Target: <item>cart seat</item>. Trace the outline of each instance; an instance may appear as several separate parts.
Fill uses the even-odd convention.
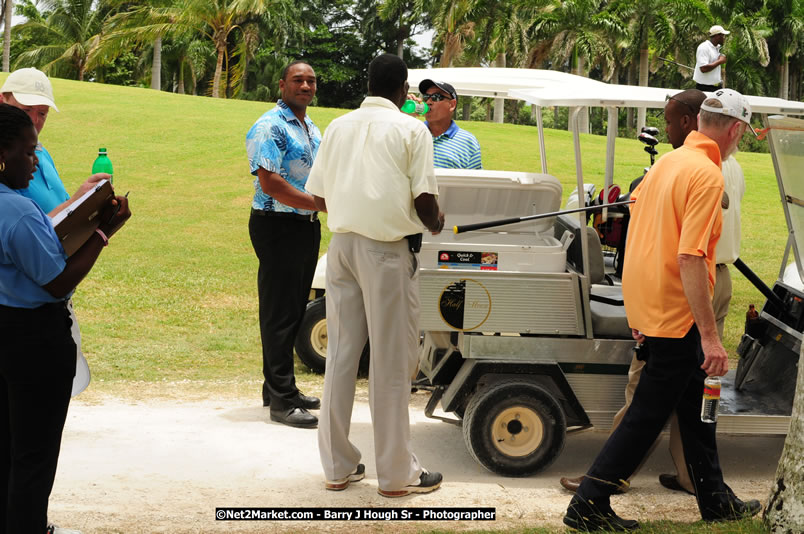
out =
[[[565,231],[571,232],[574,238],[567,251],[567,261],[578,273],[587,274],[591,284],[597,284],[604,281],[605,276],[603,256],[599,236],[594,228],[587,226],[582,227],[576,215],[561,215],[556,218],[554,232],[557,239],[561,239]],[[589,273],[583,273],[582,246],[580,238],[583,232],[587,240],[589,255]]]
[[[627,321],[622,294],[622,287],[597,284],[593,284],[590,289],[590,308],[594,338],[615,338],[632,339],[631,330]]]

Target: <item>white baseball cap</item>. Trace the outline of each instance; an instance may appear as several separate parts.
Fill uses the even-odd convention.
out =
[[[715,25],[709,28],[709,37],[721,34],[725,35],[729,35],[731,32],[726,30],[720,25]]]
[[[712,96],[706,99],[712,98],[717,100],[721,103],[722,107],[715,107],[704,104],[701,105],[701,110],[728,115],[746,123],[754,135],[758,135],[750,123],[752,113],[751,108],[746,98],[738,92],[731,89],[721,89],[714,92]]]
[[[42,72],[35,68],[23,68],[15,71],[10,74],[0,90],[0,94],[10,92],[19,103],[26,106],[46,105],[59,112],[54,102],[52,86],[47,76]]]

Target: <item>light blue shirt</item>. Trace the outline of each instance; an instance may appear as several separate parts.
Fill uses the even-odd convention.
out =
[[[433,138],[434,158],[434,167],[439,168],[481,169],[481,151],[479,143],[474,135],[460,128],[453,120],[449,128],[442,134]]]
[[[19,194],[0,182],[0,305],[21,308],[35,308],[47,303],[56,302],[64,299],[55,298],[42,288],[58,276],[66,266],[66,255],[57,237],[49,218],[35,202]]]
[[[280,99],[275,107],[261,116],[246,134],[246,145],[251,174],[256,177],[258,168],[278,174],[291,185],[300,191],[305,191],[305,186],[321,141],[321,133],[309,117],[305,116],[306,130],[290,108]],[[259,179],[255,177],[254,184],[255,193],[252,204],[253,209],[260,210],[304,214],[311,214],[312,210],[298,209],[283,204],[264,192],[260,186]]]
[[[58,206],[70,198],[59,176],[52,158],[45,148],[40,143],[35,152],[39,162],[33,174],[33,179],[29,182],[29,186],[25,189],[17,190],[20,194],[33,200],[40,206],[45,213],[49,213]]]

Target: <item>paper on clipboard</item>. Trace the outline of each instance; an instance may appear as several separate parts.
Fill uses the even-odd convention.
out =
[[[108,180],[100,180],[95,187],[84,194],[66,208],[51,218],[55,231],[68,257],[77,251],[89,238],[101,222],[98,215],[114,196],[113,190]]]

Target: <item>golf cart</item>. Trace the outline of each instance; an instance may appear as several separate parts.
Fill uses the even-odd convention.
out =
[[[438,170],[439,201],[450,228],[489,220],[545,214],[551,216],[467,233],[425,234],[420,260],[420,328],[423,333],[419,362],[423,385],[433,391],[424,413],[428,416],[462,425],[466,445],[472,456],[487,469],[506,476],[528,476],[548,466],[561,452],[567,433],[592,427],[607,431],[622,404],[634,344],[627,322],[620,288],[607,274],[598,233],[586,223],[586,213],[557,213],[562,197],[561,183],[549,174],[541,118],[542,106],[569,106],[575,152],[578,207],[586,207],[580,148],[579,119],[582,106],[601,106],[609,109],[604,195],[607,199],[613,178],[618,107],[664,108],[666,98],[679,90],[610,85],[548,71],[529,70],[531,88],[522,87],[523,70],[511,69],[437,69],[409,71],[411,87],[425,77],[449,80],[461,95],[517,98],[537,106],[541,172]],[[786,434],[792,406],[792,390],[779,384],[794,378],[803,323],[802,290],[780,280],[772,290],[784,304],[765,304],[761,314],[763,331],[743,338],[740,367],[725,377],[718,428],[721,433]],[[804,137],[774,124],[801,124],[799,119],[768,117],[772,114],[804,116],[804,103],[748,96],[753,111],[769,126],[773,160],[783,199],[792,195],[785,207],[792,234],[804,197],[789,190],[793,169],[801,169]],[[780,342],[790,354],[778,359]],[[798,247],[791,241],[798,265]],[[777,339],[778,330],[788,335]]]

